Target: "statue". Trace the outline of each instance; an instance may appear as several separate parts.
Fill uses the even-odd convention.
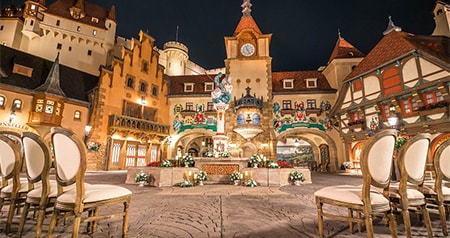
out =
[[[231,100],[231,92],[233,88],[231,84],[231,83],[230,79],[220,72],[214,77],[214,80],[216,87],[211,93],[213,103],[223,103],[228,104]]]

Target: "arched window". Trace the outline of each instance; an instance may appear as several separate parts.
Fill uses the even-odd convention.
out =
[[[5,97],[4,96],[0,96],[0,108],[4,108],[5,104]]]
[[[76,120],[80,120],[81,118],[81,112],[77,110],[74,112],[74,119]]]
[[[243,114],[239,114],[237,117],[237,124],[240,125],[245,123],[245,116]]]
[[[252,124],[256,125],[260,125],[260,115],[258,114],[254,114],[252,120]]]
[[[22,101],[19,99],[15,99],[13,102],[13,108],[16,110],[21,110],[22,108]]]

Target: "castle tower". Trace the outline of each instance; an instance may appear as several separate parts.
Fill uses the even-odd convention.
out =
[[[163,51],[165,55],[165,62],[161,62],[166,68],[165,74],[172,76],[183,75],[186,75],[185,68],[186,64],[189,58],[188,53],[188,49],[185,45],[180,42],[176,41],[172,41],[165,43],[163,47]]]
[[[450,37],[450,5],[447,4],[442,1],[437,1],[433,12],[434,16],[435,24],[435,28],[432,34],[434,36],[445,36]]]
[[[45,5],[45,0],[29,0],[25,2],[24,16],[23,14],[25,20],[22,32],[24,36],[25,36],[30,40],[31,40],[37,37],[42,36],[42,29],[40,28],[40,24],[43,20],[44,16],[44,13],[47,9]]]

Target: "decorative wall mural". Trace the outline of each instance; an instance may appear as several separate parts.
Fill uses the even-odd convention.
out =
[[[216,119],[213,117],[205,117],[204,107],[205,108],[203,104],[197,104],[194,111],[188,111],[184,110],[182,104],[178,104],[174,106],[174,115],[175,115],[173,123],[173,129],[179,134],[188,129],[201,128],[208,130],[216,131]]]

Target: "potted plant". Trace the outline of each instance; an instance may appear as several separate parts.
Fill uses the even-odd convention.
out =
[[[194,161],[191,155],[186,154],[184,155],[183,156],[181,160],[181,163],[184,164],[185,167],[188,167],[193,165],[194,163]]]
[[[253,179],[248,179],[246,183],[246,186],[253,187],[257,187],[257,182]]]
[[[258,168],[258,166],[261,162],[262,161],[259,155],[255,154],[254,154],[250,157],[249,162],[250,166],[254,168]]]
[[[86,144],[87,145],[87,149],[91,151],[95,151],[95,152],[99,151],[101,144],[98,142],[91,141]]]
[[[148,176],[145,172],[141,170],[141,171],[136,174],[135,178],[135,182],[138,182],[140,187],[144,186],[144,184],[147,180]]]
[[[187,187],[192,187],[193,185],[191,181],[184,179],[186,180],[182,180],[184,181],[180,183],[180,187],[184,187],[182,188]]]
[[[172,165],[171,161],[170,161],[167,159],[165,160],[161,163],[161,167],[172,167]]]
[[[268,168],[280,168],[279,164],[277,162],[269,161],[268,164]]]
[[[200,170],[197,175],[197,180],[199,181],[199,185],[202,186],[203,186],[203,181],[206,181],[207,179],[207,173],[205,171],[201,170]]]
[[[296,186],[299,186],[301,181],[302,182],[306,180],[305,179],[304,174],[299,172],[296,170],[294,171],[292,171],[289,176],[290,181],[293,181]]]
[[[239,185],[240,180],[244,177],[243,176],[240,172],[235,170],[230,176],[231,181],[235,182],[234,183],[234,185]]]

